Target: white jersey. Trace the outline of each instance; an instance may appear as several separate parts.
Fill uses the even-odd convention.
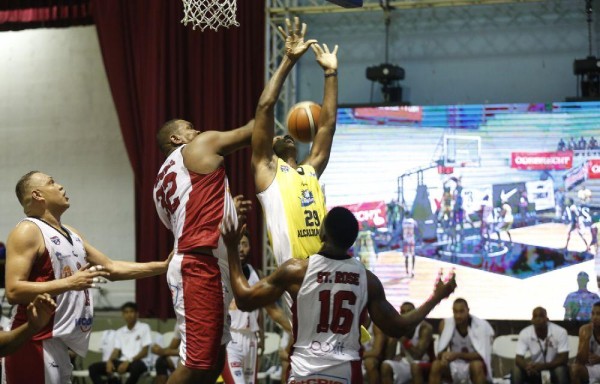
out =
[[[88,349],[90,331],[93,323],[93,305],[92,296],[87,289],[82,291],[69,290],[53,298],[58,306],[49,324],[33,337],[34,340],[43,340],[53,338],[59,338],[78,355],[85,356]],[[43,235],[45,246],[44,254],[33,263],[28,280],[40,282],[55,280],[71,276],[87,264],[87,256],[81,237],[63,227],[68,236],[41,220],[29,217],[24,219],[37,225]],[[27,322],[27,305],[20,304],[13,314],[12,330]]]
[[[416,221],[412,218],[405,218],[402,223],[403,233],[403,237],[404,241],[410,242],[414,242],[415,240],[415,229],[417,225]]]
[[[481,217],[482,222],[489,224],[494,222],[493,208],[492,205],[487,202],[485,202],[481,207],[482,210]]]
[[[296,377],[304,377],[350,361],[360,361],[360,329],[361,319],[366,313],[366,306],[368,299],[366,268],[357,260],[351,257],[339,261],[317,254],[310,256],[305,276],[292,307],[295,341],[291,356],[292,375]]]
[[[231,325],[230,327],[231,331],[249,331],[254,332],[259,331],[258,317],[259,315],[259,309],[249,312],[244,312],[238,309],[234,299],[229,306],[229,314],[231,318]],[[250,275],[247,280],[250,286],[254,285],[260,280],[258,275],[254,269],[250,264],[246,264],[250,271]]]
[[[470,338],[468,334],[463,336],[459,333],[457,329],[455,329],[452,336],[449,346],[450,351],[453,352],[469,353],[476,352],[474,348]]]
[[[502,206],[503,211],[504,209],[504,216],[502,217],[502,221],[505,223],[511,223],[515,220],[514,219],[512,212],[512,208],[509,203],[505,203]]]
[[[546,339],[542,340],[538,338],[533,325],[528,326],[520,332],[516,350],[516,355],[524,356],[528,350],[531,355],[531,361],[535,363],[540,363],[551,362],[555,358],[557,354],[569,351],[567,330],[553,323],[549,322]]]
[[[185,146],[181,146],[172,152],[162,165],[154,186],[154,199],[158,215],[165,226],[173,232],[175,240],[174,247],[176,253],[180,252],[184,253],[189,250],[200,247],[219,248],[217,256],[226,258],[226,251],[223,243],[220,239],[220,225],[223,219],[228,218],[237,226],[237,216],[234,201],[231,195],[224,167],[220,167],[208,174],[199,174],[189,171],[185,165],[182,151]]]

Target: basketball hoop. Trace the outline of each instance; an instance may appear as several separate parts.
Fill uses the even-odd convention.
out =
[[[194,31],[198,27],[202,30],[209,28],[216,31],[219,27],[229,28],[231,26],[239,26],[236,17],[237,7],[236,0],[183,0],[184,8],[184,16],[181,22],[185,25],[192,23]]]

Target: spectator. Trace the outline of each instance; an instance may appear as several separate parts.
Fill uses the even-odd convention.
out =
[[[103,376],[108,376],[108,383],[113,384],[121,383],[121,381],[115,374],[123,374],[127,372],[130,374],[125,384],[136,384],[141,375],[148,370],[147,366],[144,360],[148,355],[149,349],[152,342],[151,331],[149,325],[138,321],[138,313],[137,304],[132,302],[127,302],[121,307],[123,319],[125,320],[126,325],[118,329],[115,334],[115,343],[114,348],[109,358],[106,362],[100,362],[90,365],[89,370],[90,378],[94,384],[99,384],[104,383]]]
[[[577,143],[575,141],[573,137],[571,137],[569,141],[567,146],[568,150],[574,150],[578,149],[577,147]]]
[[[558,143],[557,147],[557,151],[565,151],[566,147],[566,144],[562,137]]]
[[[424,320],[416,327],[414,332],[411,337],[402,337],[398,340],[401,344],[401,353],[392,360],[385,360],[381,366],[381,376],[383,384],[401,384],[406,383],[421,384],[425,382],[425,379],[429,374],[432,362],[435,358],[435,354],[433,344],[433,326]],[[416,309],[414,305],[409,302],[404,302],[400,308],[400,314],[406,314]]]
[[[585,137],[581,136],[580,139],[577,144],[577,149],[581,150],[585,150],[587,147],[587,141],[583,138]]]
[[[569,348],[567,330],[549,321],[546,310],[540,306],[533,310],[531,324],[520,332],[517,346],[515,364],[511,377],[511,384],[542,383],[543,371],[549,371],[552,384],[568,384],[568,372],[567,365]],[[531,354],[531,359],[528,363],[524,357],[527,351]]]
[[[577,354],[574,362],[570,367],[571,384],[592,383],[596,383],[600,381],[600,343],[597,341],[600,340],[600,301],[593,304],[590,322],[580,327],[579,334],[579,341]]]
[[[455,383],[470,382],[474,384],[483,384],[491,381],[491,353],[494,331],[487,321],[471,315],[466,299],[459,298],[454,301],[453,308],[453,317],[442,320],[440,324],[440,338],[437,350],[438,359],[433,362],[429,379],[429,384],[440,384],[443,380],[450,380]]]
[[[595,293],[591,292],[586,288],[589,281],[589,276],[585,271],[580,271],[577,276],[578,290],[568,294],[563,305],[565,309],[565,320],[571,320],[586,321],[590,319],[592,307],[594,303],[600,300],[600,297]]]
[[[179,352],[179,347],[181,342],[181,338],[179,333],[177,324],[176,323],[173,337],[168,346],[164,348],[157,344],[153,344],[150,351],[158,357],[155,363],[156,376],[155,380],[155,384],[166,384],[169,376],[175,369],[177,367]]]

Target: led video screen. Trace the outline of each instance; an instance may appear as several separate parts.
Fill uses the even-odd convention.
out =
[[[454,296],[468,300],[472,314],[489,319],[530,319],[533,307],[545,306],[551,319],[588,319],[591,303],[599,300],[594,255],[598,253],[596,237],[600,212],[600,103],[578,103],[373,107],[339,108],[336,133],[329,164],[321,179],[329,208],[342,205],[353,211],[362,227],[352,253],[382,280],[388,299],[397,307],[406,300],[419,304],[429,297],[438,272],[456,270],[459,286]],[[431,312],[434,318],[451,316],[450,299]]]

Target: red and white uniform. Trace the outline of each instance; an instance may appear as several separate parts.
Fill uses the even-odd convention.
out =
[[[592,365],[590,364],[586,364],[586,368],[588,372],[589,380],[590,383],[595,383],[600,381],[600,364],[596,364]],[[592,332],[589,344],[589,351],[590,355],[594,354],[595,355],[600,355],[600,342],[599,344]]]
[[[68,353],[68,347],[82,357],[87,353],[90,333],[93,321],[93,306],[92,297],[87,290],[83,291],[68,291],[53,297],[57,305],[55,313],[47,326],[16,352],[6,358],[3,373],[3,382],[11,384],[34,383],[63,383],[70,382],[72,367]],[[87,264],[85,251],[82,239],[74,233],[63,227],[68,237],[43,221],[32,218],[25,218],[38,226],[44,238],[45,251],[34,263],[30,272],[29,281],[36,282],[44,282],[68,277]],[[19,304],[13,312],[12,319],[12,330],[27,322],[27,304]]]
[[[415,230],[417,226],[417,222],[412,218],[405,218],[402,223],[403,233],[403,249],[404,253],[409,254],[414,254],[415,238]]]
[[[381,364],[387,364],[392,368],[393,374],[394,384],[402,384],[411,382],[412,378],[411,363],[416,363],[420,365],[422,369],[429,369],[433,360],[435,359],[435,354],[432,340],[428,348],[427,352],[423,355],[421,360],[415,360],[410,354],[404,345],[401,346],[403,352],[405,356],[410,356],[410,360],[406,357],[404,357],[400,360],[384,360]],[[416,328],[410,340],[411,345],[417,345],[419,342],[419,335],[422,323],[420,323]]]
[[[172,152],[162,165],[154,185],[154,198],[158,214],[164,224],[173,232],[175,239],[174,249],[175,253],[170,263],[167,276],[181,335],[180,354],[181,361],[186,367],[196,369],[208,369],[214,367],[220,346],[230,340],[227,308],[232,299],[226,249],[220,234],[220,226],[223,219],[227,218],[237,225],[237,217],[224,166],[208,174],[199,174],[189,171],[184,164],[182,150],[185,146],[181,146]],[[212,248],[214,256],[201,254],[193,251],[200,247]]]
[[[254,384],[256,380],[257,356],[257,344],[258,342],[256,334],[259,330],[259,326],[258,319],[260,310],[256,310],[251,312],[244,312],[238,309],[234,299],[229,308],[229,312],[231,319],[231,340],[227,346],[227,358],[222,375],[226,384]],[[254,269],[249,263],[245,265],[250,271],[248,282],[250,286],[254,285],[260,280],[258,275]]]
[[[291,355],[291,371],[289,383],[313,382],[309,380],[325,379],[351,383],[362,383],[360,331],[360,325],[366,313],[366,306],[368,299],[366,268],[357,260],[351,257],[341,260],[336,260],[317,254],[310,256],[305,277],[292,307],[294,337],[295,341]]]

